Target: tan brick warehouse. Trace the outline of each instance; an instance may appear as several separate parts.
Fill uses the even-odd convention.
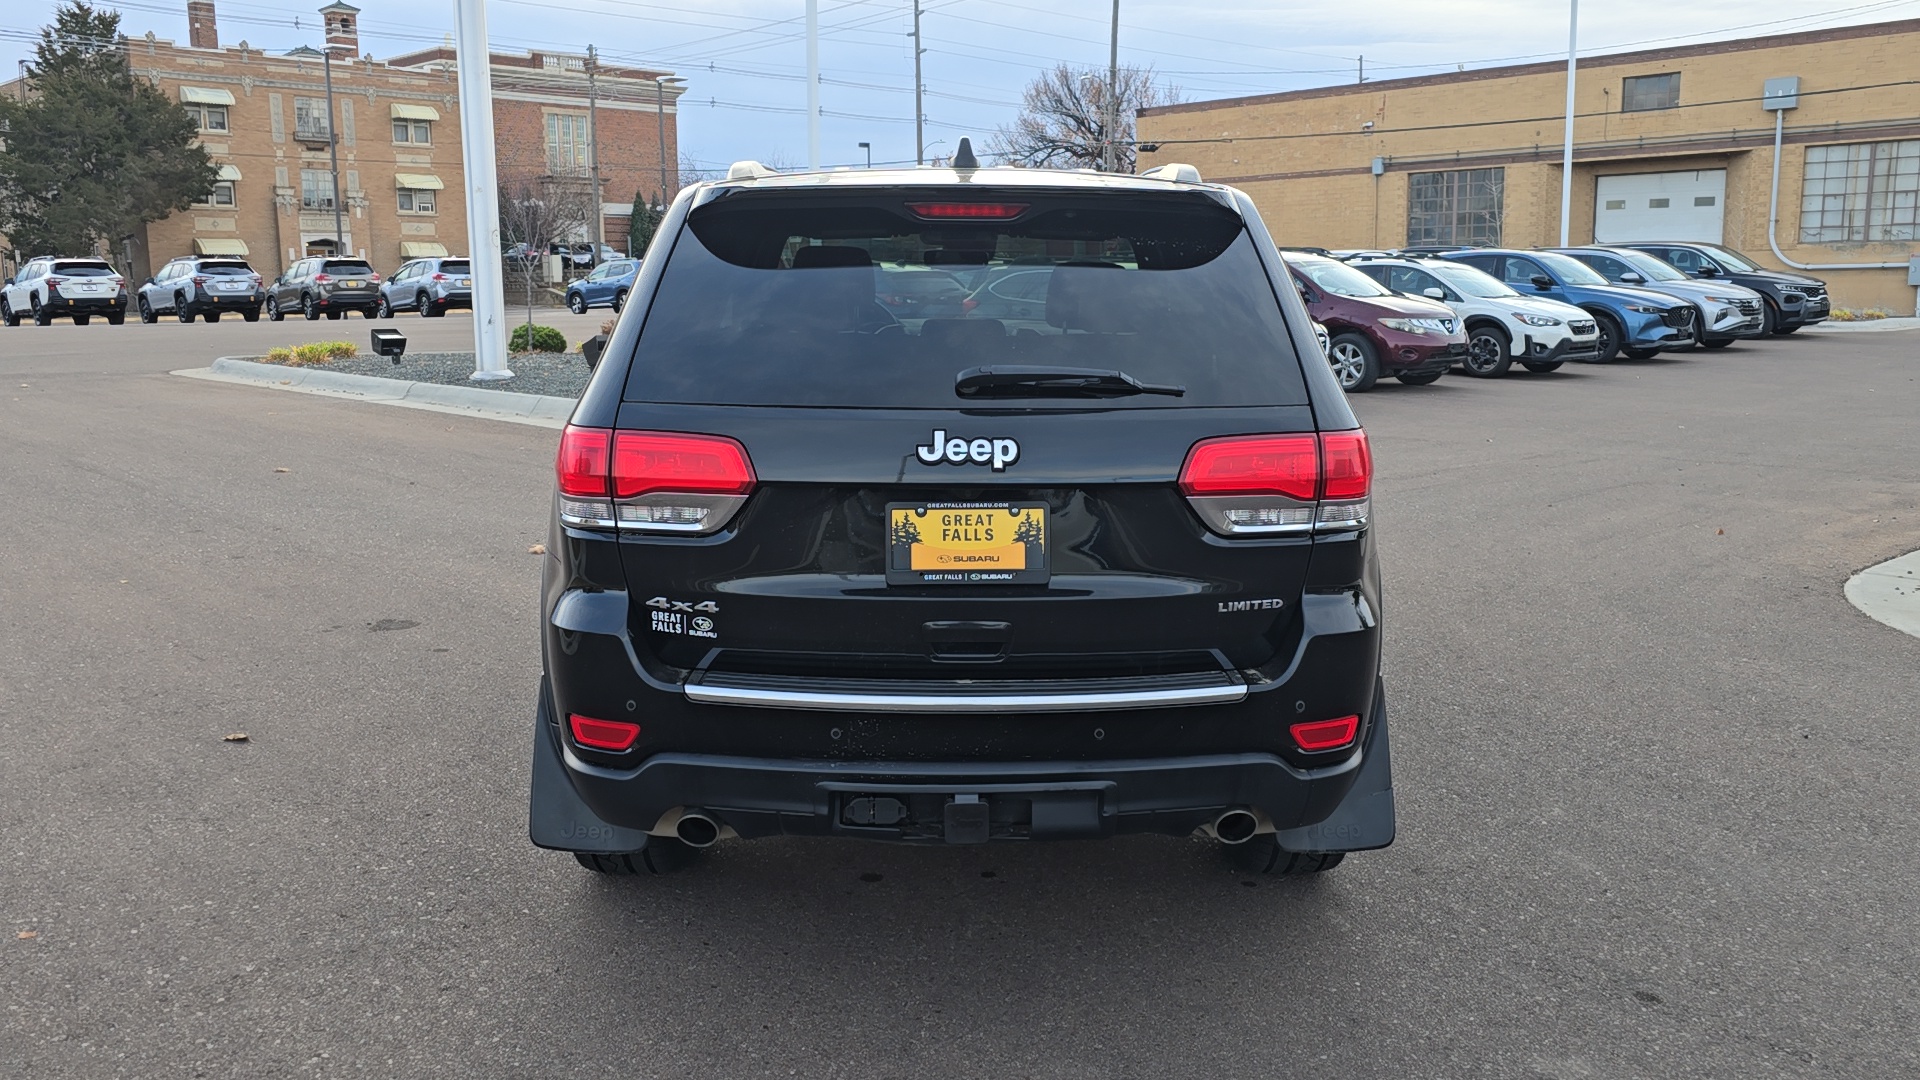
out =
[[[1676,229],[1741,250],[1764,264],[1783,267],[1768,242],[1775,117],[1759,101],[1766,79],[1798,76],[1799,106],[1785,113],[1777,237],[1786,258],[1805,264],[1899,262],[1899,268],[1808,271],[1829,281],[1836,304],[1911,313],[1917,303],[1904,264],[1920,250],[1915,205],[1920,179],[1920,19],[1582,59],[1577,84],[1571,242],[1657,238],[1643,233]],[[1282,244],[1348,248],[1476,242],[1538,247],[1558,243],[1566,69],[1562,61],[1154,108],[1139,116],[1140,169],[1175,160],[1197,165],[1204,177],[1247,189]]]

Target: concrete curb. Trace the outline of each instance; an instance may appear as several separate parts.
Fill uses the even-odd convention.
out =
[[[371,403],[474,416],[557,429],[563,427],[576,405],[575,399],[385,378],[256,362],[224,356],[207,368],[177,370],[174,375],[358,400]]]
[[[1847,599],[1860,611],[1879,622],[1913,636],[1920,637],[1920,550],[1863,570],[1848,580],[1844,588]]]
[[[1826,321],[1803,328],[1800,333],[1838,333],[1887,332],[1920,329],[1920,317],[1893,317],[1887,319],[1853,322],[1842,322]]]

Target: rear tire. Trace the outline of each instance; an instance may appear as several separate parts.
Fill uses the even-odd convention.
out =
[[[1595,319],[1598,331],[1598,351],[1593,363],[1610,363],[1620,355],[1621,344],[1625,338],[1623,329],[1612,316],[1595,313]]]
[[[0,296],[0,322],[9,327],[18,326],[21,320],[19,315],[13,311],[10,305],[4,296]]]
[[[377,303],[375,311],[375,318],[382,319],[391,319],[394,313],[390,300],[384,293]]]
[[[91,316],[86,314],[76,314],[71,317],[75,326],[84,326],[89,324]]]
[[[439,318],[445,315],[446,309],[435,306],[427,295],[422,293],[417,301],[421,315],[428,318]]]
[[[1420,386],[1432,384],[1440,379],[1445,372],[1441,371],[1435,372],[1401,374],[1394,377],[1403,384],[1410,386]]]
[[[622,311],[626,302],[628,295],[628,291],[623,289],[616,292],[612,304],[612,308],[616,314]]]
[[[46,308],[37,301],[32,301],[32,316],[34,324],[41,327],[50,326],[52,321],[52,315]]]
[[[270,322],[279,322],[283,320],[285,316],[279,307],[276,299],[270,296],[267,300],[265,306],[267,317]]]
[[[1537,373],[1546,373],[1554,371],[1561,367],[1564,361],[1522,361],[1522,365],[1529,371]]]
[[[117,314],[110,314],[106,316],[108,324],[114,326],[119,326],[124,324],[125,318],[124,312]]]
[[[147,299],[144,294],[139,297],[136,307],[140,322],[144,324],[152,324],[157,322],[158,317],[152,310]]]
[[[1376,348],[1365,335],[1355,332],[1344,332],[1331,337],[1328,353],[1329,363],[1343,390],[1349,393],[1365,392],[1373,388],[1380,375],[1380,366]]]
[[[176,296],[174,304],[174,313],[178,321],[183,324],[190,324],[195,316],[184,298]]]
[[[216,323],[220,321],[221,313],[216,310],[210,310],[202,313],[202,318],[205,323]]]
[[[1487,378],[1502,376],[1508,371],[1512,363],[1511,338],[1504,329],[1490,325],[1484,325],[1469,330],[1468,350],[1462,364],[1466,374],[1476,377]]]
[[[250,323],[257,322],[260,317],[260,311],[257,307],[256,309],[246,310],[241,312],[243,320]]]
[[[639,852],[613,854],[601,853],[572,853],[580,866],[593,872],[609,876],[651,876],[671,873],[688,867],[697,859],[699,851],[672,837],[649,837],[645,848]]]
[[[311,296],[302,296],[301,307],[303,317],[309,321],[317,321],[320,317],[320,312]]]
[[[1279,876],[1301,876],[1326,872],[1339,865],[1344,860],[1345,852],[1317,853],[1289,852],[1281,849],[1274,834],[1259,834],[1242,844],[1221,846],[1230,865],[1243,872]]]

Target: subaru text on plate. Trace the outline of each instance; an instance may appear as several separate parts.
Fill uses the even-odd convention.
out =
[[[1153,833],[1214,838],[1237,866],[1254,872],[1311,873],[1393,840],[1394,815],[1381,665],[1381,578],[1370,519],[1370,448],[1313,337],[1312,324],[1250,199],[1178,165],[1135,176],[974,167],[965,142],[953,168],[778,175],[750,162],[677,197],[561,442],[542,597],[543,669],[533,733],[532,839],[604,874],[661,873],[721,839],[810,834],[947,845]],[[1048,274],[1038,318],[1003,323],[986,305],[912,319],[876,299],[899,294],[889,275],[1019,264]]]

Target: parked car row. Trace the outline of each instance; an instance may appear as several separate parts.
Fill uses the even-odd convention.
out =
[[[1828,317],[1825,283],[1804,276],[1765,270],[1731,249],[1701,243],[1639,243],[1540,250],[1482,248],[1336,252],[1293,248],[1286,257],[1309,311],[1329,332],[1328,361],[1348,392],[1362,392],[1389,375],[1413,386],[1432,382],[1457,364],[1468,376],[1503,376],[1516,361],[1534,372],[1552,371],[1568,360],[1609,362],[1622,355],[1643,360],[1664,351],[1724,347],[1737,340],[1788,333]]]

